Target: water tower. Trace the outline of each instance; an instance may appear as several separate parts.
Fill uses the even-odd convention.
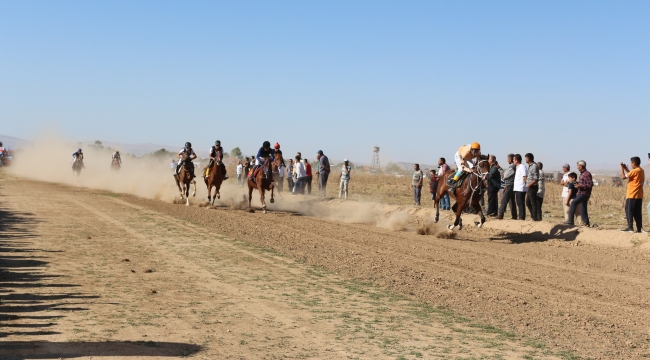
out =
[[[370,167],[371,168],[378,169],[380,168],[380,164],[379,155],[378,155],[380,148],[377,146],[372,147],[373,153],[372,161]]]

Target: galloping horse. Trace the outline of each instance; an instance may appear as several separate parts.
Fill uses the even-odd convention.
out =
[[[252,193],[255,188],[257,188],[260,194],[260,199],[262,206],[263,213],[267,214],[265,199],[265,190],[271,191],[271,197],[270,202],[274,204],[273,191],[274,187],[273,183],[272,172],[271,160],[267,159],[264,163],[260,165],[257,174],[254,175],[255,181],[248,179],[249,205],[249,211],[253,212],[251,207]],[[268,173],[268,177],[264,176],[265,169]]]
[[[181,200],[186,199],[186,206],[189,206],[189,194],[190,184],[194,184],[194,188],[192,196],[195,196],[196,192],[196,183],[192,176],[192,171],[191,167],[193,166],[192,162],[189,159],[187,152],[183,156],[183,165],[178,175],[175,175],[174,177],[179,190]],[[184,185],[181,188],[181,182]]]
[[[208,191],[208,202],[211,202],[212,205],[214,205],[215,198],[220,199],[220,188],[223,181],[223,175],[221,167],[222,163],[219,156],[217,156],[212,165],[209,171],[208,177],[205,177],[205,172],[207,169],[207,167],[201,171]],[[212,189],[214,186],[216,189],[215,194],[216,195],[212,196]]]
[[[72,166],[73,174],[80,176],[80,173],[83,168],[84,168],[83,159],[76,159],[78,160],[74,162]]]
[[[461,185],[456,188],[454,192],[450,192],[451,196],[455,198],[456,202],[452,208],[456,215],[455,223],[447,227],[451,230],[457,225],[460,231],[462,227],[461,213],[467,208],[472,207],[480,217],[481,221],[475,225],[480,228],[485,221],[480,202],[481,196],[483,192],[487,187],[486,178],[489,172],[488,156],[481,156],[476,166],[473,171],[465,176]],[[440,174],[435,203],[436,212],[435,223],[439,221],[439,202],[443,195],[450,191],[447,181],[449,177],[454,175],[455,172],[450,170],[444,174]]]

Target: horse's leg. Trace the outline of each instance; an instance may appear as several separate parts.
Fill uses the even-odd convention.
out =
[[[252,198],[252,194],[254,189],[250,184],[250,180],[248,180],[249,184],[248,183],[249,195],[249,211],[253,212],[252,211],[251,204]]]
[[[196,181],[194,180],[192,180],[191,183],[193,186],[193,191],[192,196],[195,197],[196,193]],[[188,189],[189,191],[189,187],[188,185]]]
[[[179,177],[175,177],[175,180],[180,194],[180,198],[182,201],[183,197],[183,189],[181,188],[181,184],[179,179],[177,178]]]
[[[458,230],[462,230],[462,224],[461,215],[466,204],[462,200],[459,195],[456,205],[457,205],[455,213],[456,217],[455,221],[453,225],[449,225],[448,228],[452,231],[454,227],[458,226]]]
[[[272,187],[271,190],[271,197],[270,201],[273,205],[274,201],[274,187]]]
[[[261,184],[262,181],[260,181],[260,186],[259,184],[258,189],[260,193],[260,199],[262,206],[263,213],[266,214],[266,206],[264,193],[265,191],[262,185]],[[261,178],[260,180],[262,180]]]
[[[484,224],[486,220],[479,202],[477,201],[476,203],[472,204],[473,209],[475,210],[480,217],[480,223],[476,223],[477,227],[481,228],[483,224]]]

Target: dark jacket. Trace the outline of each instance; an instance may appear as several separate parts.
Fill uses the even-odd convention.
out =
[[[500,189],[501,185],[501,175],[496,165],[492,165],[490,168],[489,172],[488,183],[488,190],[491,191],[497,191]]]

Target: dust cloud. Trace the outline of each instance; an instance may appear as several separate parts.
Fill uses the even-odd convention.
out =
[[[6,170],[11,174],[35,180],[57,183],[68,185],[135,195],[140,197],[170,201],[179,193],[169,168],[170,158],[158,159],[135,158],[122,153],[123,166],[118,172],[111,169],[111,158],[112,152],[106,149],[90,147],[84,147],[84,168],[79,177],[72,173],[72,153],[76,151],[78,147],[75,142],[68,142],[60,138],[49,136],[38,138],[32,145],[21,149],[16,157],[16,161]]]
[[[38,137],[31,145],[20,150],[13,165],[5,169],[11,174],[35,180],[126,194],[173,203],[185,203],[178,200],[180,195],[169,167],[170,158],[138,157],[122,154],[123,165],[117,172],[111,169],[112,150],[84,145],[84,168],[78,177],[72,171],[72,154],[78,147],[77,143],[55,136]],[[307,216],[319,217],[330,220],[349,223],[366,223],[390,230],[401,231],[418,229],[408,225],[414,220],[408,211],[377,203],[353,201],[343,201],[336,199],[324,200],[314,196],[291,196],[290,192],[274,193],[275,203],[270,203],[270,193],[266,192],[267,209],[274,211],[282,211]],[[236,210],[248,209],[248,195],[246,186],[241,187],[236,184],[236,174],[230,169],[231,179],[224,182],[220,190],[221,198],[216,200],[214,206]],[[203,180],[200,176],[196,178],[197,186],[196,197],[190,197],[190,205],[213,208],[207,201],[207,190]],[[259,210],[261,205],[259,193],[255,190],[252,197],[252,206]],[[432,225],[423,229],[426,234],[437,233]]]

